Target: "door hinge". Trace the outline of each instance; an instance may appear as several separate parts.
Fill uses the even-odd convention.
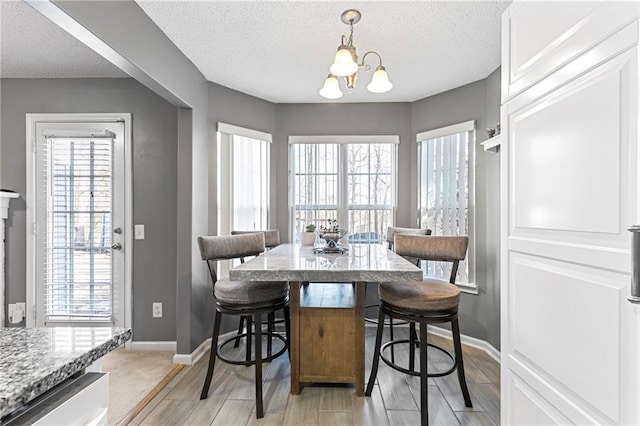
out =
[[[32,235],[37,236],[37,223],[35,222],[33,222],[32,227]]]
[[[35,140],[33,140],[31,146],[32,144],[32,152],[35,153],[37,152],[37,144]]]
[[[34,322],[37,318],[36,311],[36,306],[34,305],[32,309],[32,320],[34,320]]]

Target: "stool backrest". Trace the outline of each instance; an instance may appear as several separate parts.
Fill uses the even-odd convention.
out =
[[[265,238],[265,247],[269,249],[280,245],[280,235],[279,230],[275,229],[270,229],[266,230],[262,230],[246,231],[235,230],[231,231],[231,235],[239,235],[255,233],[263,233]]]
[[[459,262],[465,259],[469,240],[467,236],[425,236],[401,234],[396,234],[394,243],[395,247],[395,252],[399,255],[429,261],[453,262],[450,280],[451,283],[455,283],[455,279],[457,272]]]
[[[198,245],[200,250],[201,258],[207,262],[214,284],[217,280],[217,277],[214,266],[214,261],[241,258],[248,256],[256,256],[265,251],[265,238],[263,233],[250,233],[250,234],[223,236],[204,236],[198,237]]]
[[[387,228],[386,238],[387,244],[388,242],[389,249],[393,249],[394,241],[395,234],[424,235],[431,235],[431,230],[429,229],[410,228],[398,227],[391,227],[391,226]]]

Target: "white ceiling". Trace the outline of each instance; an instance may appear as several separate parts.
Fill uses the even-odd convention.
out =
[[[24,2],[0,0],[0,77],[5,78],[110,78],[129,77],[126,74],[56,25]]]
[[[384,94],[371,94],[366,89],[372,72],[360,71],[357,87],[350,94],[342,87],[345,94],[338,102],[412,101],[484,78],[500,65],[501,14],[509,2],[396,1],[392,2],[241,1],[175,1],[135,0],[145,12],[202,73],[207,80],[274,102],[336,102],[323,99],[318,93],[326,77],[342,34],[348,34],[348,26],[341,22],[340,15],[346,9],[355,8],[361,11],[362,19],[354,28],[354,43],[360,56],[368,50],[380,52],[394,89]],[[378,65],[375,56],[368,56],[367,61],[374,68]]]
[[[360,56],[370,49],[380,53],[395,88],[386,94],[372,94],[366,90],[372,71],[360,71],[357,87],[352,93],[346,93],[338,102],[372,102],[413,101],[484,78],[500,65],[500,16],[508,1],[474,2],[431,1],[376,2],[248,1],[178,1],[135,0],[145,12],[195,65],[208,80],[274,102],[331,102],[319,96],[318,91],[322,86],[342,34],[348,34],[348,27],[339,20],[345,9],[356,8],[362,12],[362,20],[354,26],[354,43]],[[128,77],[124,73],[22,2],[0,0],[1,25],[0,36],[0,76],[4,78],[53,78]],[[377,64],[376,56],[368,56],[367,61],[374,69]]]

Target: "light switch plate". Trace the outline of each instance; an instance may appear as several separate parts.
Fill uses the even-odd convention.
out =
[[[145,232],[144,225],[142,224],[136,224],[134,228],[134,238],[137,240],[144,240],[145,238]]]

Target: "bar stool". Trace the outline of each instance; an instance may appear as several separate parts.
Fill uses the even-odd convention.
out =
[[[265,238],[265,249],[268,250],[280,245],[280,234],[278,229],[269,229],[267,230],[256,230],[252,231],[236,230],[231,230],[231,235],[240,235],[256,233],[262,233]],[[268,341],[267,339],[267,356],[270,357],[272,353],[272,339],[271,337],[276,325],[282,323],[282,319],[275,320],[275,313],[269,313],[266,321],[262,323],[267,326]],[[237,334],[233,347],[235,348],[239,347],[241,337],[245,335],[243,332],[246,322],[248,330],[251,328],[251,317],[240,316]],[[244,263],[245,259],[241,257],[239,262]],[[247,345],[247,350],[250,350],[250,344]],[[248,338],[250,341],[250,334]],[[247,364],[248,367],[251,364]]]
[[[423,235],[431,235],[431,230],[427,229],[396,227],[387,227],[386,240],[389,250],[393,250],[394,242],[394,238],[396,234]],[[392,316],[383,324],[389,327],[390,339],[394,341],[394,325],[404,325],[408,323],[405,321],[401,321],[394,324]],[[365,317],[365,321],[371,323],[378,324],[378,320],[376,319]],[[391,361],[395,364],[395,354],[394,347],[391,347]],[[415,335],[415,325],[411,325],[410,331],[414,337],[414,341],[418,339]],[[377,303],[372,305],[366,305],[365,308],[369,308],[378,307]],[[411,259],[407,259],[413,263],[418,264],[420,260]]]
[[[394,243],[396,254],[422,260],[452,262],[452,268],[449,282],[437,279],[427,278],[421,281],[399,282],[380,282],[379,287],[380,308],[372,369],[365,394],[370,397],[375,381],[380,358],[389,366],[403,373],[420,377],[421,391],[420,401],[421,411],[421,425],[428,425],[427,382],[428,377],[441,377],[457,371],[459,382],[466,406],[471,408],[472,404],[464,374],[463,358],[457,312],[460,298],[459,288],[454,285],[459,262],[464,260],[468,245],[468,237],[453,237],[423,236],[396,234]],[[391,341],[381,346],[385,316],[420,324],[419,342],[412,335],[410,339]],[[455,355],[443,348],[427,342],[427,324],[451,322]],[[451,358],[452,365],[446,372],[428,373],[427,352],[429,346],[443,352]],[[410,343],[409,368],[404,368],[387,359],[383,351],[400,343]],[[420,371],[415,370],[413,344],[420,346]]]
[[[207,398],[214,370],[216,356],[225,362],[238,365],[255,365],[255,389],[257,418],[262,418],[264,414],[262,394],[262,363],[269,361],[283,354],[288,348],[290,329],[289,306],[289,290],[287,282],[233,281],[226,279],[217,279],[215,261],[240,258],[247,256],[256,256],[265,251],[264,233],[253,233],[244,235],[197,237],[202,259],[207,262],[213,282],[213,293],[216,303],[216,308],[209,361],[207,373],[200,397],[201,400]],[[255,325],[254,342],[255,356],[251,359],[251,348],[247,350],[245,361],[232,360],[222,355],[221,348],[237,337],[233,336],[218,344],[222,314],[252,318]],[[280,309],[284,312],[286,339],[278,334],[272,335],[283,342],[283,349],[272,355],[262,359],[262,335],[261,326],[263,314],[271,314]],[[247,347],[251,346],[251,323],[247,328]]]

